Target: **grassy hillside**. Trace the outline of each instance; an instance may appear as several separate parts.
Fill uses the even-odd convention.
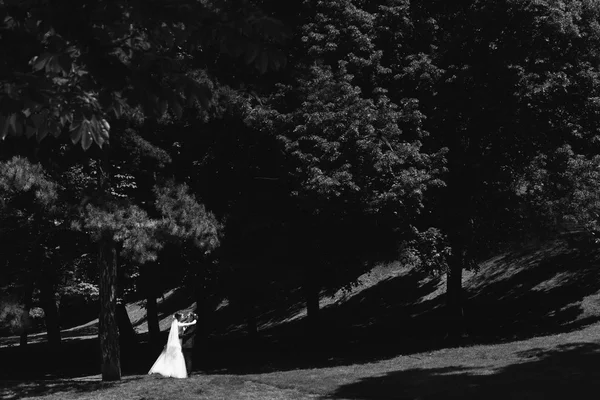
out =
[[[290,292],[286,299],[261,308],[259,318],[260,337],[252,342],[243,335],[244,322],[237,311],[225,301],[210,320],[211,335],[201,352],[203,357],[199,367],[208,372],[240,372],[275,371],[363,363],[447,347],[446,328],[449,323],[443,311],[445,284],[444,277],[431,277],[424,272],[392,264],[379,267],[361,277],[359,285],[348,293],[340,292],[322,298],[322,330],[316,341],[306,339],[303,321],[305,314],[300,292]],[[481,264],[478,271],[464,273],[466,333],[460,345],[495,343],[571,331],[600,320],[600,280],[597,273],[598,261],[597,254],[571,249],[563,240],[500,255]],[[193,309],[194,305],[184,293],[175,290],[168,293],[159,302],[162,330],[168,329],[172,313],[181,309]],[[97,319],[62,333],[67,342],[94,338],[97,332]],[[126,305],[131,320],[143,342],[147,329],[146,317],[141,302]],[[18,337],[0,338],[0,344],[4,347],[18,343]],[[44,341],[44,333],[31,338],[33,342]],[[3,349],[7,357],[9,351],[16,356],[18,348]],[[152,359],[154,354],[146,352],[147,358]]]
[[[259,374],[195,374],[184,380],[171,379],[144,375],[129,375],[119,382],[111,383],[99,382],[99,375],[77,379],[0,381],[0,398],[11,400],[30,398],[41,400],[67,399],[90,400],[153,400],[176,398],[181,400],[248,399],[274,400],[335,399],[373,400],[382,399],[409,400],[478,400],[482,399],[497,400],[511,399],[542,400],[571,398],[576,399],[597,399],[600,388],[600,370],[596,367],[600,362],[600,323],[576,331],[499,344],[462,347],[397,356],[390,359],[355,365],[300,369]]]

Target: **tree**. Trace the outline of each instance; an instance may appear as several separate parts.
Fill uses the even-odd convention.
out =
[[[585,232],[589,243],[596,245],[600,234],[599,216],[600,212],[600,156],[594,155],[577,154],[570,145],[566,145],[549,154],[540,155],[533,160],[531,164],[520,177],[516,185],[516,192],[523,202],[523,209],[536,219],[537,223],[549,231],[579,230]]]
[[[119,250],[113,245],[111,262],[117,269],[117,256],[140,265],[156,262],[165,244],[169,243],[181,246],[188,244],[197,248],[206,256],[219,245],[220,225],[213,215],[198,203],[185,185],[178,185],[173,182],[168,182],[163,186],[155,186],[153,205],[157,217],[153,218],[140,207],[124,199],[101,200],[100,205],[88,204],[85,215],[78,228],[90,233],[94,241],[101,245],[107,242],[120,244]],[[156,290],[149,290],[148,295],[149,306],[148,319],[156,318],[156,309],[151,306],[156,300],[157,294]],[[160,277],[148,272],[150,282]]]
[[[432,133],[426,143],[427,148],[448,148],[448,174],[443,178],[448,185],[434,198],[432,220],[447,234],[452,250],[448,268],[447,299],[449,312],[457,318],[462,318],[462,273],[464,268],[474,268],[478,261],[534,232],[535,226],[527,216],[519,180],[540,158],[550,157],[566,145],[579,149],[588,148],[595,129],[593,120],[597,112],[598,80],[594,67],[597,63],[598,31],[595,19],[598,15],[598,6],[595,2],[503,1],[467,3],[424,3],[413,8],[430,21],[427,56],[439,72],[428,90],[429,95],[421,97],[424,111],[429,117],[425,124],[426,129]]]
[[[276,49],[282,38],[278,22],[263,15],[247,1],[234,7],[230,2],[156,1],[143,7],[121,2],[100,2],[26,3],[7,1],[2,4],[3,39],[0,45],[9,57],[5,58],[2,67],[3,80],[1,138],[9,134],[35,136],[41,141],[49,132],[57,136],[63,128],[71,131],[72,140],[87,149],[95,141],[100,147],[107,141],[110,125],[105,121],[110,113],[118,117],[127,109],[141,107],[146,115],[161,115],[169,108],[180,117],[184,107],[197,101],[207,108],[211,97],[210,88],[185,74],[190,58],[202,59],[203,48],[214,48],[234,58],[245,56],[246,63],[253,63],[262,72],[269,67],[280,68],[285,62]]]
[[[303,267],[309,319],[316,325],[319,294],[322,284],[343,285],[360,275],[370,262],[398,257],[401,242],[412,237],[415,223],[423,205],[424,193],[429,187],[440,184],[437,175],[443,166],[443,152],[427,154],[421,150],[421,139],[427,134],[422,128],[423,116],[417,99],[399,96],[397,102],[390,101],[386,84],[391,69],[381,66],[383,50],[377,46],[377,34],[374,25],[378,15],[361,2],[337,1],[333,2],[305,2],[316,15],[316,19],[302,27],[303,55],[297,56],[304,63],[295,70],[297,80],[272,95],[265,107],[255,107],[248,118],[257,129],[273,132],[278,138],[288,159],[286,182],[292,195],[288,205],[288,218],[284,221],[293,249],[293,259]]]
[[[211,95],[209,88],[186,74],[186,64],[192,58],[201,58],[204,48],[218,48],[233,58],[246,57],[246,62],[253,63],[263,72],[269,67],[280,68],[284,60],[275,53],[281,37],[277,22],[263,15],[248,2],[236,8],[228,1],[203,2],[187,1],[180,2],[158,1],[141,6],[122,2],[69,2],[57,4],[50,2],[26,3],[5,0],[0,6],[0,15],[3,21],[0,49],[13,56],[4,58],[0,68],[3,86],[0,99],[0,139],[9,135],[36,137],[39,142],[50,133],[56,137],[66,130],[71,131],[71,140],[88,150],[95,141],[101,148],[109,142],[109,113],[117,117],[140,109],[147,115],[163,115],[168,108],[177,116],[181,116],[186,103],[200,102],[204,108],[208,107]],[[101,309],[100,314],[100,335],[103,358],[102,380],[120,379],[117,332],[114,315],[115,273],[115,245],[108,235],[101,235],[99,255],[101,273],[100,286]],[[106,154],[97,180],[100,194],[108,188],[108,158]]]
[[[14,243],[12,256],[6,258],[9,263],[8,271],[12,271],[15,277],[9,280],[16,284],[20,282],[24,309],[21,318],[21,345],[25,345],[27,341],[28,316],[32,305],[34,291],[37,286],[41,293],[43,306],[45,311],[49,342],[54,345],[60,342],[54,292],[57,272],[52,270],[46,259],[46,253],[50,251],[49,234],[54,233],[61,229],[63,212],[59,204],[59,186],[50,179],[39,164],[33,164],[21,157],[14,157],[10,160],[0,163],[0,216],[1,226],[0,233],[5,243]]]

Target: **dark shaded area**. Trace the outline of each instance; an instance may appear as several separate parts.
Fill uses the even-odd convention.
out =
[[[457,341],[450,340],[448,333],[454,321],[446,316],[443,295],[426,301],[424,297],[435,291],[440,282],[440,278],[432,278],[424,272],[414,270],[403,275],[384,280],[343,302],[322,308],[321,329],[316,341],[306,334],[306,324],[304,319],[289,322],[260,330],[259,338],[253,339],[243,336],[243,329],[226,336],[219,336],[216,331],[208,342],[199,362],[205,371],[245,373],[318,367],[368,362],[447,347],[496,343],[573,331],[600,320],[598,312],[585,313],[580,302],[587,296],[595,294],[600,290],[600,281],[597,277],[597,255],[584,250],[549,247],[545,250],[531,249],[499,259],[495,264],[474,277],[473,282],[481,281],[481,285],[466,290],[464,312],[465,334]],[[289,315],[301,308],[303,303],[299,302],[279,303],[279,311],[263,313],[259,319],[263,323]],[[502,280],[494,273],[503,273],[514,267]]]
[[[498,261],[498,265],[489,270],[502,273],[509,267],[517,268],[516,272],[504,279],[496,279],[492,276],[477,276],[485,285],[482,290],[472,289],[466,291],[467,300],[465,308],[467,331],[471,337],[494,341],[513,340],[548,334],[570,331],[600,320],[600,315],[582,316],[583,310],[580,303],[585,297],[596,294],[600,289],[600,281],[598,277],[598,253],[574,248],[568,249],[548,249],[540,253],[518,254],[509,255]]]
[[[0,356],[3,361],[0,367],[0,379],[19,379],[70,378],[98,374],[100,365],[100,356],[98,339],[89,339],[83,340],[73,339],[71,340],[64,340],[59,348],[54,348],[46,342],[33,343],[25,347],[5,347],[0,349]]]
[[[301,288],[288,288],[286,297],[279,293],[267,302],[263,293],[258,309],[258,323],[261,328],[257,337],[247,336],[243,313],[244,309],[235,304],[230,304],[213,313],[211,324],[212,330],[207,341],[198,344],[196,365],[206,372],[223,372],[242,373],[260,370],[275,370],[322,366],[371,361],[392,356],[401,352],[413,352],[421,348],[431,348],[430,341],[415,340],[408,329],[415,324],[410,314],[428,309],[430,303],[418,303],[421,298],[435,290],[439,279],[431,279],[425,272],[414,271],[405,275],[385,280],[340,304],[334,304],[321,309],[321,327],[316,338],[310,334],[306,318],[277,324],[281,321],[294,315],[305,307],[304,298]],[[322,296],[334,294],[322,292]]]
[[[452,367],[429,369],[414,369],[393,372],[382,376],[368,378],[340,387],[333,393],[322,399],[346,399],[369,400],[382,399],[413,400],[462,399],[460,400],[477,399],[526,399],[530,400],[545,399],[597,399],[600,388],[600,371],[597,367],[600,362],[600,345],[587,343],[574,343],[559,346],[549,350],[540,349],[533,354],[520,354],[524,359],[522,363],[513,364],[487,374],[477,368]]]
[[[62,340],[60,347],[51,347],[47,341],[32,343],[26,347],[14,346],[0,348],[0,380],[47,380],[85,377],[99,374],[101,362],[100,347],[97,337],[75,337]],[[121,344],[121,364],[123,375],[135,375],[147,373],[153,361],[158,355],[151,351],[147,343],[147,335],[137,335],[143,342],[131,345]],[[166,332],[163,338],[166,342]]]
[[[229,304],[214,312],[207,324],[210,328],[207,339],[196,341],[194,366],[197,371],[207,373],[250,373],[364,363],[453,346],[500,342],[572,331],[599,320],[598,313],[582,314],[581,299],[600,290],[600,281],[596,277],[596,255],[574,249],[553,249],[546,252],[533,250],[496,260],[495,265],[485,268],[472,278],[465,307],[466,333],[459,342],[450,341],[446,334],[452,321],[445,316],[442,295],[429,300],[423,299],[437,289],[441,279],[429,277],[425,272],[415,270],[384,280],[344,301],[322,308],[321,329],[317,337],[307,335],[305,319],[300,319],[268,327],[268,323],[279,321],[292,315],[303,307],[302,292],[290,290],[286,299],[281,294],[269,302],[261,301],[258,314],[259,334],[255,337],[247,336],[244,326],[244,308]],[[1,370],[13,360],[36,359],[35,365],[3,371],[0,377],[43,377],[47,374],[56,377],[93,375],[99,372],[98,345],[95,339],[64,340],[59,356],[43,343],[33,343],[25,349],[14,347],[0,349]],[[138,335],[139,345],[123,347],[123,366],[125,374],[145,374],[159,354],[148,345],[147,335]],[[163,303],[161,314],[171,313],[191,303],[182,291]],[[557,277],[562,279],[547,286],[536,286]],[[63,337],[75,336],[78,332],[63,333]],[[503,278],[495,274],[504,272],[513,267]],[[161,340],[166,341],[166,331]]]

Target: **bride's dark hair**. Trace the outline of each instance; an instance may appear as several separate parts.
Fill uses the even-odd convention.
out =
[[[179,321],[181,321],[183,316],[183,314],[179,312],[178,312],[174,314],[174,317]]]

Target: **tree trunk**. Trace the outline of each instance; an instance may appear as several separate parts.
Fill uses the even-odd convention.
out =
[[[49,344],[53,347],[58,347],[61,343],[61,336],[60,323],[59,318],[58,309],[55,302],[48,302],[44,310],[45,314],[45,319],[47,330],[47,336]]]
[[[307,319],[308,329],[310,333],[316,333],[319,327],[320,313],[319,307],[320,297],[320,289],[318,283],[313,279],[308,279],[305,283],[305,296],[307,315]]]
[[[25,308],[23,311],[21,318],[21,325],[20,342],[20,346],[23,347],[27,345],[28,339],[28,328],[24,323],[26,322],[26,318],[27,317],[23,316],[29,313],[29,309]]]
[[[208,289],[205,278],[201,273],[196,277],[194,290],[196,302],[196,307],[194,311],[198,316],[194,349],[193,351],[194,355],[198,354],[202,354],[202,357],[194,357],[198,359],[201,368],[209,365],[211,350],[208,343],[209,323],[211,316],[211,311],[208,293]]]
[[[99,246],[99,252],[98,265],[100,273],[99,291],[100,303],[99,328],[99,335],[102,358],[101,363],[101,372],[103,381],[109,381],[120,380],[121,374],[119,337],[118,326],[116,316],[117,288],[116,284],[117,270],[116,248],[113,239],[108,235],[104,235],[100,241]]]
[[[119,334],[120,339],[122,344],[126,346],[135,346],[137,343],[135,330],[128,315],[125,304],[119,303],[116,307],[116,312],[118,324]]]
[[[147,305],[146,303],[147,317],[148,329],[150,338],[150,342],[152,347],[160,347],[161,343],[160,336],[160,330],[158,314],[157,302],[156,293],[149,291],[147,293]]]
[[[49,274],[45,274],[40,285],[40,298],[45,316],[45,322],[47,333],[47,339],[49,344],[53,347],[58,347],[61,342],[60,320],[54,289],[54,282],[52,278]]]
[[[446,305],[448,316],[448,326],[447,332],[450,339],[455,340],[459,339],[464,331],[463,306],[463,295],[462,280],[464,264],[463,263],[463,257],[457,255],[450,260],[449,270],[447,276]]]
[[[207,290],[205,286],[201,280],[200,280],[195,289],[196,307],[195,312],[198,316],[197,326],[196,333],[196,339],[203,340],[207,338],[208,334],[208,320],[209,318],[208,301],[206,294]]]
[[[20,346],[26,346],[28,338],[28,332],[30,328],[30,320],[29,313],[31,309],[33,293],[33,283],[32,282],[27,285],[24,295],[24,308],[21,315],[20,320],[21,329],[20,340]]]
[[[248,265],[243,271],[242,291],[240,300],[242,301],[243,315],[245,315],[247,332],[249,338],[254,339],[258,337],[257,308],[257,295],[260,289],[258,287],[260,280],[250,271],[255,270],[259,270],[260,266],[255,261]]]
[[[250,338],[256,338],[258,335],[258,329],[256,308],[255,299],[248,297],[246,302],[245,302],[247,326],[247,332]]]
[[[160,331],[157,301],[158,293],[155,282],[156,278],[156,264],[151,263],[139,268],[141,269],[143,286],[146,297],[146,302],[147,320],[150,343],[153,348],[160,348],[161,346]]]
[[[447,277],[447,284],[446,303],[449,315],[457,317],[462,315],[462,281],[463,267],[460,262],[452,262]]]
[[[120,353],[121,361],[121,366],[123,370],[126,370],[134,365],[134,361],[137,357],[137,343],[136,334],[126,309],[125,304],[119,302],[116,307],[116,315],[118,324]]]

